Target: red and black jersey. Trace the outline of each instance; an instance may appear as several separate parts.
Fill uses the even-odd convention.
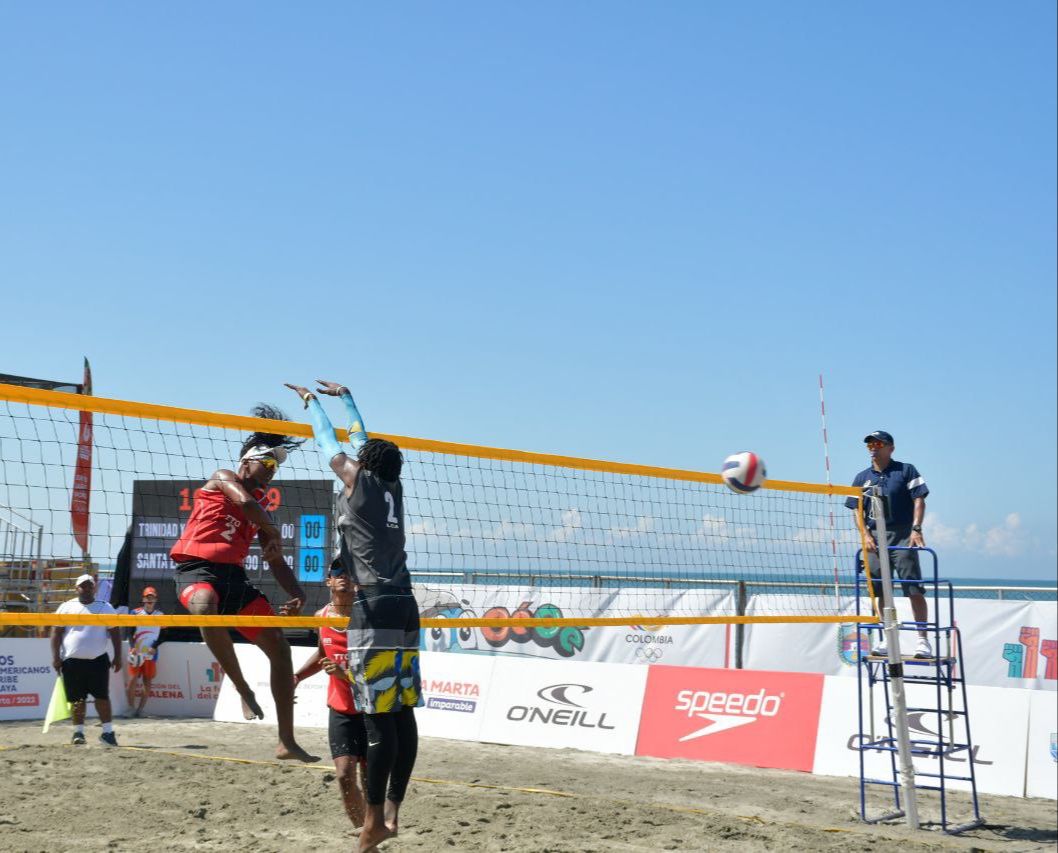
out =
[[[222,491],[200,488],[195,492],[192,512],[181,536],[170,551],[170,557],[176,564],[198,559],[219,563],[242,565],[258,529]],[[264,496],[255,490],[254,496],[261,500]]]
[[[330,708],[341,713],[349,715],[358,713],[353,696],[352,686],[343,673],[329,676],[327,703]],[[347,667],[347,634],[345,630],[336,629],[326,626],[321,626],[319,646],[325,656],[344,668]],[[330,615],[330,606],[328,603],[319,614],[325,617]]]

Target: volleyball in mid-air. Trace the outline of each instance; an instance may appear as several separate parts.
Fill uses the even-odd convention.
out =
[[[722,467],[721,475],[725,483],[731,490],[741,494],[752,493],[762,486],[766,478],[766,470],[763,460],[755,453],[748,451],[744,451],[732,455],[726,458]]]

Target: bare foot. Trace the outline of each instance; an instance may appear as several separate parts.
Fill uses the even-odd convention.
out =
[[[263,711],[257,702],[254,693],[251,691],[245,695],[241,695],[241,699],[244,719],[248,720],[259,719],[264,719]]]
[[[398,818],[399,805],[387,800],[385,804],[385,824],[391,833],[391,837],[397,837],[399,833],[399,816]]]
[[[375,849],[377,845],[388,839],[393,837],[393,832],[384,824],[368,830],[365,826],[362,830],[359,838],[358,853],[370,853]]]
[[[296,744],[293,744],[289,747],[279,744],[276,749],[275,755],[278,760],[294,760],[301,761],[305,763],[314,763],[320,761],[320,757],[312,755]]]

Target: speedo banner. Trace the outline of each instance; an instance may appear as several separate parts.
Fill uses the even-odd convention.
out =
[[[650,667],[636,751],[636,755],[727,762],[766,767],[808,771],[812,770],[824,676],[812,674],[658,666]]]

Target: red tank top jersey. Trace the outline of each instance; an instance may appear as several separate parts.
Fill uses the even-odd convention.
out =
[[[177,563],[198,559],[221,563],[242,565],[258,529],[222,491],[200,488],[195,492],[192,512],[181,536],[170,551],[170,558]]]
[[[343,674],[329,676],[327,703],[329,707],[338,712],[346,714],[358,714],[352,691],[352,686]],[[347,664],[347,635],[345,631],[323,626],[320,630],[320,639],[319,646],[324,655],[344,668]],[[321,615],[330,616],[330,604],[323,608]]]

